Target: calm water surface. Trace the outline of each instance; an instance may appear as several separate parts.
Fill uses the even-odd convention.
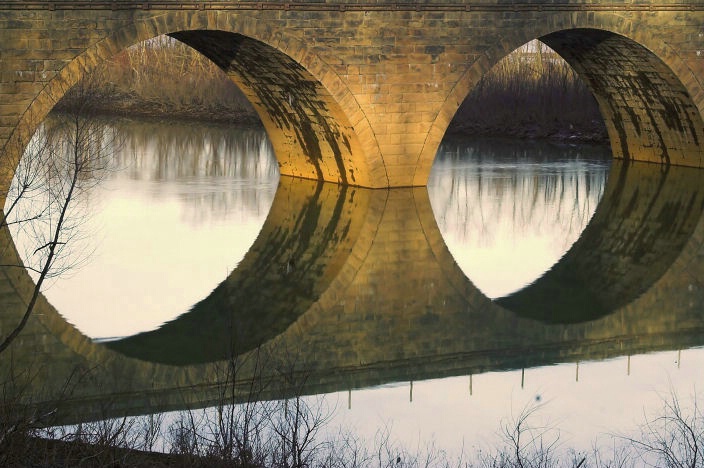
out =
[[[430,175],[428,190],[435,215],[444,239],[460,267],[476,286],[491,298],[501,297],[518,290],[534,281],[552,266],[575,242],[592,216],[603,193],[611,162],[608,151],[602,147],[559,145],[543,143],[483,139],[471,141],[444,141]]]
[[[261,231],[277,191],[279,176],[271,148],[263,131],[171,124],[121,123],[120,128],[127,140],[115,159],[117,168],[90,199],[92,214],[86,227],[95,249],[86,266],[54,282],[44,294],[70,324],[95,341],[110,341],[157,329],[188,311],[237,268]],[[379,427],[389,427],[394,437],[412,447],[434,438],[441,447],[480,447],[492,444],[501,425],[528,405],[541,404],[540,422],[560,430],[563,443],[585,449],[601,434],[632,431],[646,413],[662,408],[662,395],[673,389],[687,396],[702,386],[703,351],[696,348],[680,350],[676,345],[669,350],[629,356],[616,352],[604,360],[577,363],[568,358],[536,367],[500,369],[421,381],[393,381],[371,388],[355,388],[328,394],[325,399],[337,408],[335,420],[372,440]],[[439,229],[451,255],[471,282],[489,298],[504,298],[537,281],[572,248],[592,218],[607,187],[611,164],[606,148],[495,140],[445,141],[432,171],[427,194]]]
[[[192,126],[123,123],[125,145],[116,155],[116,168],[93,194],[94,210],[84,231],[94,234],[95,250],[87,265],[58,280],[45,294],[71,324],[93,339],[115,338],[150,330],[180,315],[205,296],[239,263],[258,235],[271,206],[279,179],[275,158],[264,132],[257,130],[232,130],[218,127],[196,128]],[[533,282],[561,258],[583,231],[601,198],[611,165],[607,150],[602,147],[558,145],[498,140],[447,141],[440,150],[429,181],[428,192],[441,234],[456,261],[470,280],[491,299],[504,296]]]
[[[239,262],[256,238],[269,211],[278,182],[278,169],[265,133],[258,130],[235,130],[218,127],[201,128],[193,125],[164,125],[124,122],[121,128],[125,138],[124,144],[115,156],[115,168],[103,183],[93,191],[92,212],[83,228],[95,241],[89,248],[92,253],[87,264],[55,282],[45,293],[68,321],[89,337],[99,339],[130,335],[155,328],[181,314],[209,293]]]

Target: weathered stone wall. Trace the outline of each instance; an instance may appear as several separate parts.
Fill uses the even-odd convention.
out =
[[[0,3],[0,138],[7,146],[5,160],[24,143],[52,106],[86,71],[132,44],[160,34],[173,34],[208,54],[242,86],[258,110],[276,148],[283,174],[372,187],[424,185],[441,139],[455,111],[480,78],[496,61],[527,41],[564,30],[571,40],[562,49],[576,68],[592,78],[604,67],[613,72],[603,80],[591,80],[605,117],[616,157],[700,166],[702,157],[704,98],[704,2],[644,4],[617,3],[545,2],[507,4],[484,1],[475,3],[364,4],[336,2],[315,4],[204,2],[197,3],[93,2],[93,10],[71,8],[72,2],[37,2],[35,10],[17,9],[17,3]],[[594,52],[593,29],[614,43]],[[645,75],[653,86],[643,86]],[[635,49],[638,57],[628,56]]]

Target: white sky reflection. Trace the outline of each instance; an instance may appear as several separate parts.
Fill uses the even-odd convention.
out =
[[[206,296],[236,267],[256,238],[269,211],[278,181],[278,169],[266,136],[262,131],[212,127],[127,124],[123,129],[126,141],[115,157],[117,169],[109,174],[107,179],[91,192],[89,215],[81,229],[88,238],[86,243],[89,253],[86,263],[53,280],[43,293],[68,322],[93,339],[120,337],[150,330],[180,315]],[[24,241],[15,239],[20,247]]]
[[[441,232],[449,250],[467,277],[489,298],[503,297],[532,283],[560,259],[577,239],[592,216],[603,193],[610,164],[603,148],[537,146],[533,143],[512,146],[500,141],[493,146],[456,143],[445,143],[432,169],[429,184],[429,197]]]

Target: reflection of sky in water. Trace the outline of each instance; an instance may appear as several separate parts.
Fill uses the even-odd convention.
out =
[[[438,224],[448,248],[464,273],[483,293],[492,298],[503,297],[531,283],[551,267],[575,242],[592,216],[604,189],[609,168],[608,154],[600,147],[562,147],[526,142],[519,145],[501,141],[482,142],[446,142],[441,149],[430,176],[429,195]]]
[[[92,237],[90,248],[95,250],[86,264],[55,280],[43,293],[67,320],[88,336],[98,338],[128,335],[155,328],[181,314],[208,294],[239,262],[255,239],[271,206],[278,179],[278,171],[266,136],[259,130],[236,130],[214,127],[151,125],[126,125],[124,145],[116,155],[117,170],[91,194],[90,202],[92,212],[82,230]]]
[[[675,394],[685,414],[690,414],[695,393],[704,383],[700,370],[704,365],[704,348],[695,348],[681,351],[669,351],[593,362],[567,363],[520,370],[487,373],[415,382],[401,382],[370,388],[305,397],[312,408],[322,408],[323,414],[332,416],[323,427],[320,439],[327,437],[339,442],[341,437],[350,435],[370,449],[387,433],[389,446],[422,456],[427,450],[445,451],[449,460],[456,460],[462,452],[464,461],[475,461],[479,450],[492,453],[505,446],[504,428],[512,426],[524,410],[538,408],[525,422],[549,443],[559,440],[554,452],[560,456],[570,450],[590,453],[597,446],[608,461],[612,449],[627,445],[622,437],[639,437],[641,425],[664,414],[664,406]],[[165,419],[167,424],[175,422],[180,413],[169,413]],[[216,408],[205,408],[204,412],[214,415]]]
[[[493,372],[472,376],[472,394],[470,394],[470,376],[457,377],[413,383],[413,402],[410,401],[410,382],[390,386],[354,391],[351,396],[352,408],[347,410],[349,395],[341,392],[327,397],[329,401],[336,403],[339,411],[335,422],[354,428],[371,441],[379,427],[392,426],[392,435],[409,447],[424,447],[430,439],[451,453],[464,445],[467,454],[473,455],[477,449],[496,448],[500,427],[516,418],[524,408],[536,404],[542,405],[529,424],[550,428],[545,440],[560,434],[560,449],[590,450],[594,441],[611,447],[614,440],[611,435],[635,435],[638,427],[648,418],[662,415],[663,402],[670,398],[672,390],[676,391],[683,407],[688,407],[694,394],[704,383],[700,371],[704,365],[704,349],[690,349],[681,352],[681,365],[678,361],[678,350],[630,357],[622,357],[601,362],[570,363],[526,369],[521,387],[522,371]]]

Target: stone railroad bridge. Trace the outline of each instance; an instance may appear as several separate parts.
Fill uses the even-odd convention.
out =
[[[71,86],[102,62],[137,42],[165,33],[195,48],[219,65],[244,92],[257,110],[274,146],[282,174],[373,188],[425,185],[440,142],[454,113],[479,80],[495,63],[516,48],[537,37],[555,50],[576,69],[593,90],[608,128],[614,157],[701,167],[704,154],[704,1],[618,1],[536,0],[529,2],[485,0],[351,1],[326,0],[313,2],[224,1],[0,1],[0,147],[4,147],[4,177],[12,173],[15,159],[46,114]]]
[[[42,297],[24,331],[0,359],[6,402],[13,382],[24,400],[46,406],[58,397],[64,405],[58,415],[63,422],[214,404],[232,384],[234,399],[248,398],[252,381],[267,383],[255,396],[263,398],[349,390],[391,382],[427,379],[596,359],[704,345],[704,221],[701,216],[704,199],[703,171],[673,166],[666,171],[654,164],[614,164],[604,195],[584,234],[552,269],[532,285],[494,302],[480,292],[456,265],[441,236],[425,188],[371,190],[283,177],[262,232],[237,268],[206,297],[181,316],[155,330],[103,344],[94,343],[65,321]],[[22,268],[0,269],[0,334],[8,333],[23,313],[35,284]],[[0,250],[2,264],[17,264],[12,247]],[[2,245],[12,244],[4,231]]]

